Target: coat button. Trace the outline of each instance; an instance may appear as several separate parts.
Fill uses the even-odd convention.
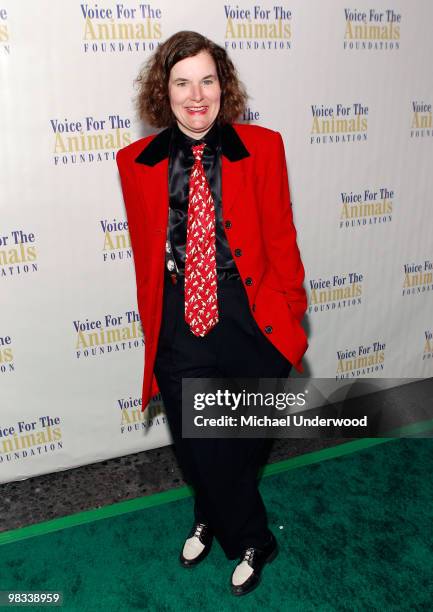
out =
[[[242,254],[242,253],[241,249],[237,248],[238,249],[235,249],[234,253],[236,257],[240,257]]]
[[[230,220],[227,220],[225,223],[225,227],[229,229],[232,227],[232,224]]]
[[[266,326],[264,331],[268,334],[272,333],[272,326],[268,326],[270,325]]]
[[[253,281],[251,277],[247,277],[245,280],[245,284],[249,286],[253,284]]]

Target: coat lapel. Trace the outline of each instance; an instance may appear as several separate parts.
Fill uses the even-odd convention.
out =
[[[223,219],[227,218],[236,200],[243,191],[244,173],[244,166],[240,161],[250,155],[235,128],[230,124],[226,124],[221,127],[222,169],[222,197]],[[169,147],[171,136],[171,126],[158,133],[136,157],[135,162],[149,167],[150,173],[145,189],[150,190],[150,197],[155,204],[158,212],[165,211],[166,216],[160,220],[165,225],[168,219],[168,163]]]

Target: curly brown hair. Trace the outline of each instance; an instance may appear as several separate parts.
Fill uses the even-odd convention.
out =
[[[135,99],[136,110],[140,119],[154,127],[167,127],[176,121],[175,117],[171,109],[168,90],[168,83],[171,70],[176,63],[185,58],[194,56],[205,49],[211,55],[216,65],[221,91],[220,109],[216,121],[221,124],[234,122],[245,110],[248,95],[243,84],[239,79],[236,68],[224,48],[199,33],[192,31],[179,31],[162,43],[141,68],[138,77],[134,80],[134,84],[138,84],[138,93]]]

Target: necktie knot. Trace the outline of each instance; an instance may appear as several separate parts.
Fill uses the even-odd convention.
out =
[[[205,143],[202,143],[198,145],[193,145],[192,148],[194,159],[196,161],[200,161],[202,157],[205,146]]]

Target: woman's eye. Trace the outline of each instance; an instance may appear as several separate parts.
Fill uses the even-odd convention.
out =
[[[205,85],[209,85],[213,84],[214,81],[211,79],[207,79],[203,80],[203,82]],[[177,85],[178,86],[182,87],[186,85],[188,83],[184,82],[178,82]]]

